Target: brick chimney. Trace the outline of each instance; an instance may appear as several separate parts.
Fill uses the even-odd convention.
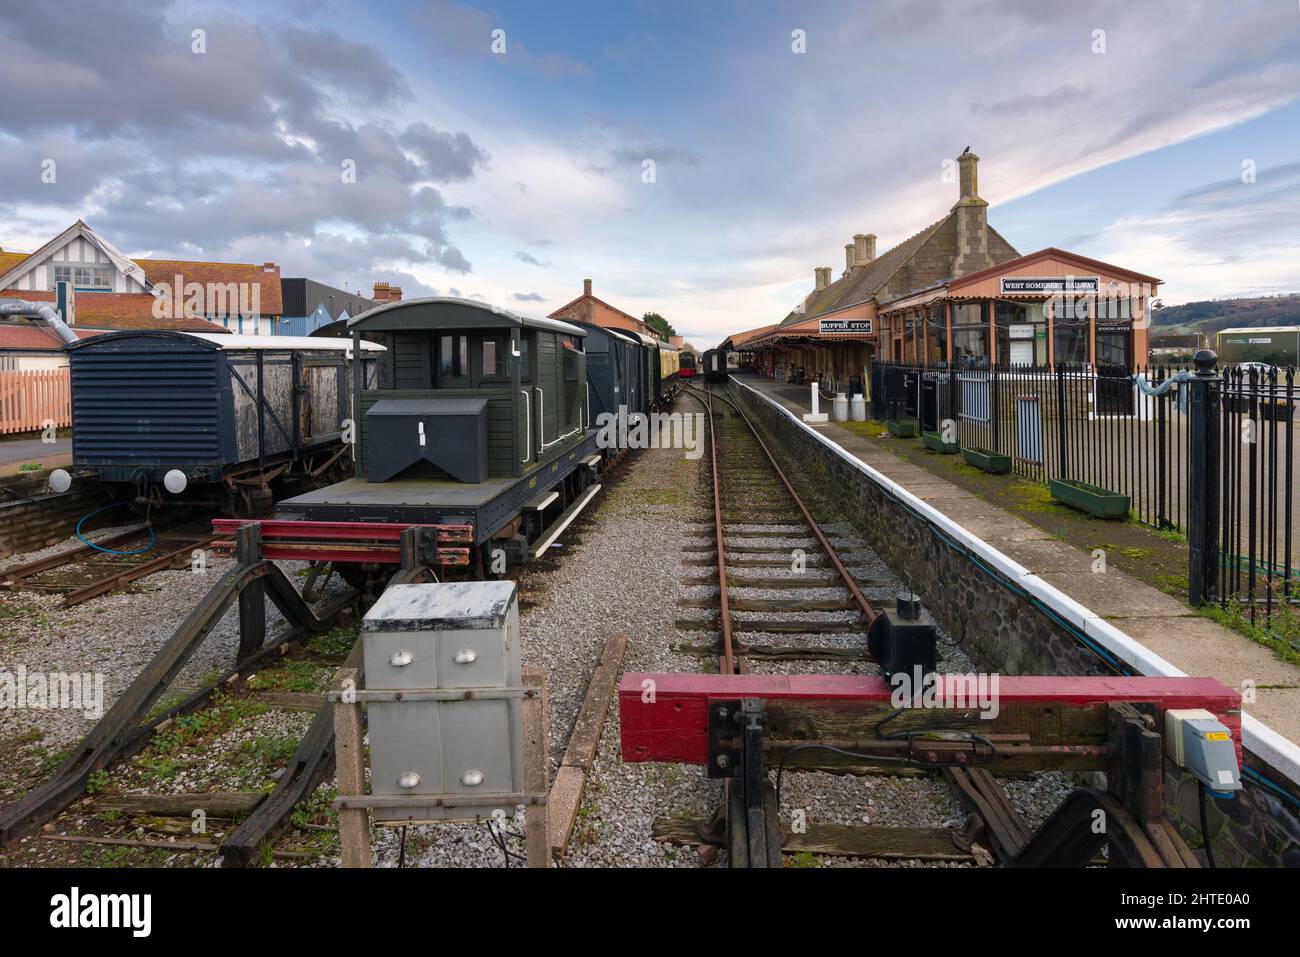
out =
[[[855,246],[852,242],[845,245],[846,263],[845,273],[847,274],[856,264],[856,257]]]
[[[827,284],[824,272],[824,267],[815,267],[814,272],[815,288],[814,292],[819,292],[823,290]]]
[[[584,280],[584,295],[589,297],[592,296],[592,280],[588,278]]]
[[[956,277],[975,272],[993,265],[989,252],[987,213],[988,202],[978,196],[978,156],[968,151],[956,158],[959,165],[959,198],[951,209],[956,215],[956,225],[957,255],[954,261],[952,275]]]
[[[381,303],[386,302],[397,301],[401,299],[401,288],[393,286],[386,282],[375,282],[373,285],[373,300]]]

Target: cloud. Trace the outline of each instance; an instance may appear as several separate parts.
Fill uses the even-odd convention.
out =
[[[526,264],[543,268],[554,268],[554,264],[548,261],[544,262],[539,260],[530,254],[524,251],[519,251],[514,254],[515,259]]]
[[[1096,256],[1104,250],[1113,261],[1128,263],[1139,269],[1146,268],[1164,279],[1170,294],[1163,297],[1169,304],[1201,299],[1300,291],[1300,236],[1295,225],[1300,219],[1300,162],[1258,170],[1255,183],[1245,183],[1239,179],[1220,181],[1185,191],[1156,212],[1121,217],[1080,242],[1080,250]]]
[[[534,54],[520,37],[524,31],[516,31],[505,18],[490,15],[475,8],[445,0],[431,0],[415,18],[418,25],[427,30],[430,39],[440,50],[461,58],[488,58],[508,69],[516,69],[531,75],[552,79],[589,76],[593,71],[587,63],[562,51],[552,50]],[[504,52],[493,51],[494,31],[504,31]]]
[[[329,30],[252,22],[224,11],[195,14],[177,6],[86,0],[78,5],[77,21],[94,29],[71,29],[63,16],[43,5],[8,5],[0,13],[0,117],[0,209],[39,203],[54,221],[84,217],[120,246],[192,258],[231,258],[242,250],[252,261],[275,260],[289,273],[300,272],[328,281],[393,265],[434,266],[452,272],[470,272],[473,266],[449,233],[450,224],[469,218],[468,209],[446,201],[441,187],[469,181],[488,165],[489,155],[466,132],[445,130],[424,119],[404,126],[384,121],[354,122],[349,109],[380,116],[413,94],[384,52]],[[59,180],[42,190],[39,183],[39,157],[56,160]],[[206,53],[192,52],[192,30],[205,30]]]
[[[525,302],[544,302],[546,298],[536,293],[514,293],[511,298],[516,301]]]

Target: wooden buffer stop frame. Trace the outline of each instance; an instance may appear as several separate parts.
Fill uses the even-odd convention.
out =
[[[365,688],[356,669],[341,669],[331,692],[335,730],[339,827],[344,867],[371,867],[370,821],[385,826],[492,820],[524,806],[528,867],[547,867],[550,857],[547,811],[547,746],[544,681],[541,672],[520,667],[517,587],[510,580],[448,583],[401,583],[390,586],[365,616],[361,628]],[[361,706],[365,705],[369,728],[371,787],[366,793]]]
[[[702,842],[726,845],[731,866],[779,866],[781,849],[794,850],[791,834],[782,834],[769,772],[825,771],[867,773],[905,766],[942,771],[976,809],[979,838],[1007,866],[1086,866],[1107,846],[1111,865],[1146,867],[1197,867],[1200,863],[1165,815],[1164,783],[1167,711],[1204,710],[1227,731],[1240,768],[1240,694],[1211,678],[1094,676],[1078,677],[997,676],[996,709],[976,702],[971,675],[934,675],[933,694],[919,704],[900,707],[892,686],[879,676],[739,675],[624,673],[619,690],[622,758],[628,762],[659,762],[702,765],[726,786],[725,830],[696,829]],[[1035,834],[1009,820],[1015,809],[995,807],[991,789],[1005,799],[992,774],[1046,771],[1106,772],[1106,787],[1074,790]],[[907,830],[873,825],[854,829],[860,842]]]

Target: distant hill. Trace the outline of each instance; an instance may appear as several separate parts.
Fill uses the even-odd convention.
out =
[[[1300,294],[1285,294],[1280,296],[1197,301],[1155,310],[1152,317],[1153,326],[1164,332],[1186,331],[1211,334],[1225,328],[1300,325]]]

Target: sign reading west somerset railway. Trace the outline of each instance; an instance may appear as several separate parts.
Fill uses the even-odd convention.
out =
[[[873,320],[869,319],[854,320],[838,319],[819,319],[819,335],[850,335],[873,334]]]
[[[1064,277],[1012,277],[1002,276],[1000,280],[1001,293],[1044,294],[1074,292],[1097,293],[1100,289],[1100,278],[1095,276],[1089,277],[1068,276]]]

